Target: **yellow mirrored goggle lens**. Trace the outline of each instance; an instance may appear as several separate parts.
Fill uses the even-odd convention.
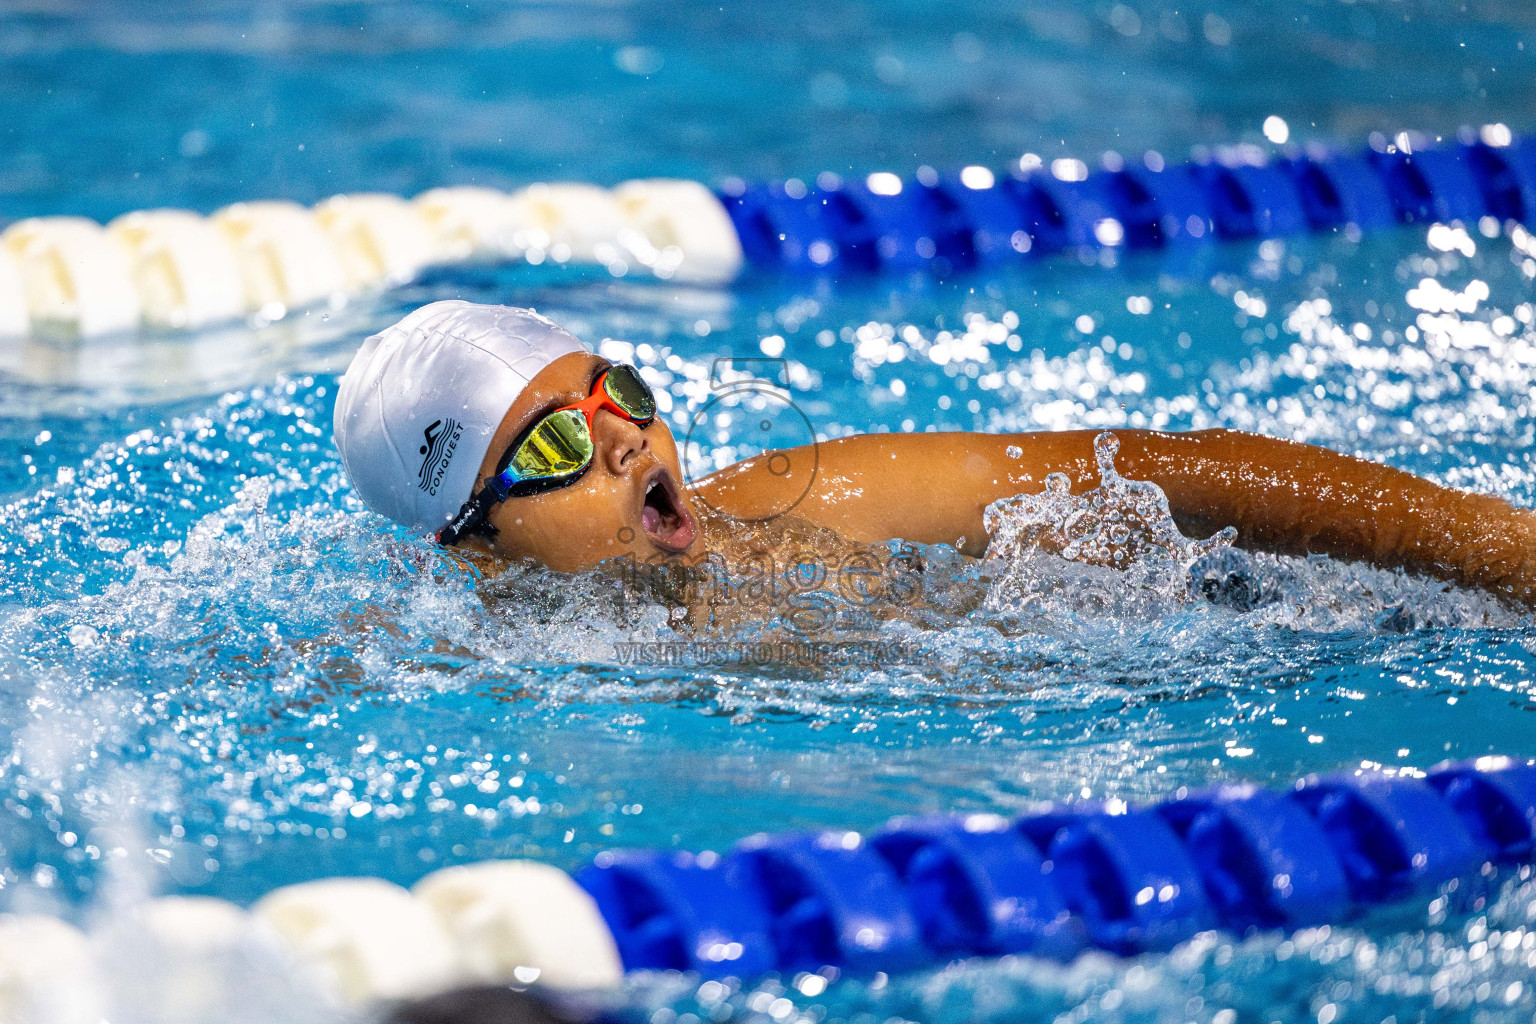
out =
[[[609,398],[635,420],[645,421],[654,417],[656,409],[654,395],[634,368],[624,364],[615,364],[604,375],[604,388]]]
[[[539,422],[513,455],[510,466],[518,479],[523,480],[565,476],[585,468],[591,461],[594,449],[584,416],[578,410],[562,410],[551,414]]]

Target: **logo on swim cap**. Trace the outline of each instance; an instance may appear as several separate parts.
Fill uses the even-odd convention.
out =
[[[462,433],[462,427],[456,419],[448,418],[435,420],[423,430],[425,442],[419,449],[423,459],[418,475],[420,489],[435,497]]]

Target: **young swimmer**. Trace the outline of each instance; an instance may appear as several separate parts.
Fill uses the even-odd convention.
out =
[[[643,562],[696,559],[728,551],[742,524],[763,521],[786,509],[813,534],[863,546],[898,539],[925,544],[947,543],[976,558],[987,550],[982,511],[999,498],[1042,491],[1047,474],[1063,473],[1076,493],[1099,485],[1093,430],[995,435],[965,432],[861,435],[756,456],[691,483],[683,479],[675,438],[656,412],[652,394],[635,369],[600,358],[558,325],[530,310],[443,300],[423,307],[364,343],[341,382],[336,409],[335,439],[346,471],[364,502],[376,512],[461,550],[505,562],[527,559],[570,573],[625,555]],[[1176,523],[1186,535],[1204,536],[1231,525],[1241,547],[1287,554],[1319,553],[1399,568],[1490,591],[1520,605],[1536,606],[1536,514],[1494,497],[1445,488],[1399,470],[1309,445],[1227,430],[1180,433],[1116,429],[1122,477],[1153,482],[1166,493]]]

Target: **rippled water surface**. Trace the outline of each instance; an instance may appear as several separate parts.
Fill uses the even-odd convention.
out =
[[[611,580],[519,571],[490,585],[364,510],[346,483],[329,436],[337,374],[364,335],[419,303],[448,296],[535,305],[608,353],[646,367],[680,436],[709,400],[713,360],[777,354],[790,361],[791,398],[822,437],[864,430],[1238,427],[1325,445],[1530,506],[1536,503],[1536,242],[1521,229],[1492,224],[1245,244],[1103,264],[1060,257],[994,277],[808,282],[759,277],[716,291],[548,267],[439,272],[376,302],[196,337],[0,345],[0,908],[53,910],[83,920],[141,892],[207,893],[246,903],[276,885],[334,874],[373,874],[407,884],[442,865],[517,855],[571,867],[610,845],[722,847],[751,832],[827,825],[865,829],[907,811],[1021,810],[1042,799],[1157,798],[1179,787],[1235,778],[1269,784],[1366,763],[1409,767],[1492,752],[1536,757],[1536,631],[1529,616],[1476,593],[1328,559],[1252,559],[1265,600],[1253,609],[1169,596],[1157,581],[1035,558],[983,570],[940,548],[923,552],[932,616],[869,627],[894,657],[854,664],[634,664],[623,645],[674,638],[662,607],[618,598]],[[311,200],[338,190],[676,173],[706,177],[1003,162],[1026,150],[1083,154],[1257,140],[1264,116],[1283,115],[1297,137],[1361,143],[1367,131],[1501,121],[1528,128],[1536,26],[1524,4],[1105,4],[503,5],[337,4],[195,5],[161,17],[107,4],[0,14],[3,212],[116,214],[134,206],[215,204],[268,194]],[[711,1019],[1304,1021],[1532,1018],[1536,890],[1516,875],[1495,879],[1484,905],[1421,902],[1331,930],[1195,943],[1140,961],[972,962],[921,975],[831,984],[796,977],[740,989],[648,978],[629,995],[637,1020]],[[729,461],[745,441],[722,427],[696,452],[700,466]]]

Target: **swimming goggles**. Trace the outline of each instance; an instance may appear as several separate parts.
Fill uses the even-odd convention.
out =
[[[509,498],[534,494],[573,484],[590,467],[596,450],[591,431],[597,411],[605,409],[643,428],[653,420],[656,410],[655,395],[634,367],[617,363],[604,370],[594,383],[587,399],[554,410],[538,419],[515,439],[498,465],[498,470],[437,536],[440,543],[451,546],[484,524],[493,506]]]

